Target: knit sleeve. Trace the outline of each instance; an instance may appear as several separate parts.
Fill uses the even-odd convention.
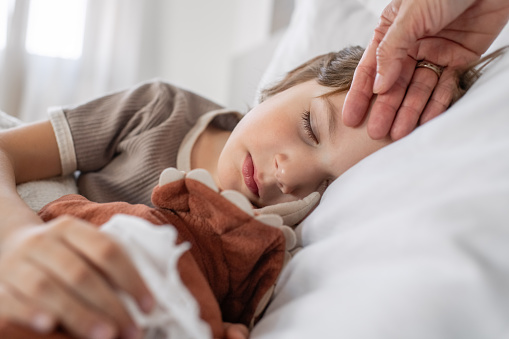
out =
[[[95,171],[100,169],[109,163],[117,154],[121,152],[120,147],[122,141],[135,137],[164,121],[172,112],[174,93],[171,93],[177,89],[168,84],[156,81],[156,82],[145,83],[131,89],[104,96],[78,106],[63,109],[71,132],[76,155],[77,169],[84,172]]]

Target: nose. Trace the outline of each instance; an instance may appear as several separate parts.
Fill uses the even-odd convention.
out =
[[[294,186],[290,184],[289,185],[289,180],[287,179],[288,175],[283,166],[278,166],[275,177],[276,179],[276,183],[278,187],[283,194],[290,194],[294,191]]]
[[[290,158],[289,156],[282,154],[277,154],[275,158],[275,174],[276,184],[283,194],[296,194],[297,189],[304,187],[315,179],[313,175],[313,171],[312,169],[314,165],[312,159],[308,159],[309,163],[297,157]]]

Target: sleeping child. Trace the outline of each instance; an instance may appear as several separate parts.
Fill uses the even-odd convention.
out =
[[[342,105],[363,51],[361,47],[349,47],[340,51],[318,56],[288,73],[284,78],[262,93],[261,102],[243,117],[192,93],[159,81],[146,83],[132,89],[108,95],[78,106],[54,109],[50,113],[50,121],[37,123],[0,133],[0,178],[2,206],[0,214],[9,216],[0,230],[0,287],[11,307],[4,307],[0,315],[43,332],[50,331],[58,323],[76,336],[87,338],[140,337],[130,316],[123,312],[116,291],[122,290],[130,294],[142,310],[148,311],[154,307],[153,297],[121,249],[99,232],[92,232],[80,224],[86,215],[53,219],[44,225],[41,218],[33,215],[15,193],[15,183],[78,172],[78,191],[89,201],[100,203],[124,202],[133,205],[142,204],[142,217],[146,218],[145,209],[160,211],[161,205],[153,200],[160,174],[167,168],[174,167],[186,173],[198,168],[206,170],[219,191],[235,190],[248,198],[254,208],[253,215],[280,214],[284,225],[295,226],[317,205],[320,196],[332,181],[367,156],[392,142],[389,137],[374,141],[367,135],[365,122],[354,128],[343,126],[341,115]],[[267,284],[259,291],[251,291],[257,296],[250,306],[249,317],[231,319],[248,324],[259,314],[260,295],[266,297],[282,266],[286,239],[279,228],[267,227],[278,245],[270,249],[277,257]],[[478,74],[472,67],[459,75],[458,97],[467,90]],[[94,278],[77,281],[68,267],[83,267],[82,275]],[[50,289],[51,293],[43,293],[29,284],[35,279]],[[99,257],[96,250],[99,243],[108,243],[107,257]],[[162,223],[175,224],[174,213],[177,209],[169,207],[171,218]],[[214,331],[214,335],[230,337],[228,332]],[[66,261],[52,253],[67,253]],[[219,263],[208,262],[203,270]],[[105,260],[118,259],[116,265]],[[97,223],[102,225],[111,215]],[[193,244],[192,238],[182,240]],[[203,238],[190,248],[196,248]]]

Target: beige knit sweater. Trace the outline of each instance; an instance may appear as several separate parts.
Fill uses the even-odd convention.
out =
[[[80,193],[92,201],[101,202],[121,201],[151,205],[150,198],[152,190],[157,184],[160,173],[167,167],[177,167],[177,158],[182,142],[190,130],[200,122],[200,118],[207,113],[213,111],[201,120],[202,125],[209,122],[220,129],[232,130],[242,116],[237,112],[222,110],[220,106],[202,97],[190,92],[160,81],[152,81],[127,90],[104,96],[78,106],[52,109],[50,113],[50,120],[54,128],[60,152],[63,174],[79,171],[78,185]],[[194,138],[189,136],[185,139],[191,144],[181,148],[187,153],[180,155],[181,162],[187,163]],[[195,134],[204,128],[199,127],[193,129]]]

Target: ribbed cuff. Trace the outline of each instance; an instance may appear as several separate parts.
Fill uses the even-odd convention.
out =
[[[70,128],[62,108],[58,107],[50,107],[48,110],[49,119],[53,127],[58,145],[61,162],[62,171],[62,175],[70,174],[77,170],[77,162],[73,140]]]

